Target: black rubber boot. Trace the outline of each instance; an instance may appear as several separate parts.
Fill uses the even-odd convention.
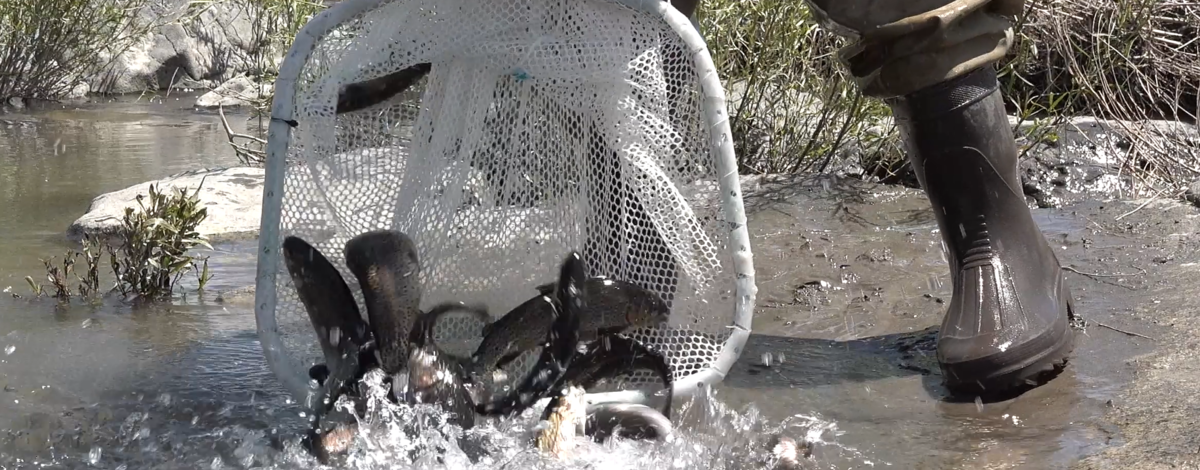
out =
[[[977,395],[1012,392],[1017,386],[1037,384],[1039,378],[1062,369],[1074,343],[1069,321],[1073,313],[1072,300],[1057,258],[1026,206],[1017,169],[1018,151],[1007,119],[994,68],[987,66],[968,74],[903,97],[889,100],[915,172],[931,203],[940,228],[951,271],[953,295],[940,330],[937,354],[948,390]]]

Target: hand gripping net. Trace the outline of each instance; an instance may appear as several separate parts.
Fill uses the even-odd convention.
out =
[[[346,0],[317,16],[300,33],[279,71],[270,126],[256,297],[258,330],[270,367],[302,403],[312,399],[307,367],[321,359],[317,341],[280,256],[279,246],[286,235],[302,236],[339,267],[365,312],[357,282],[345,266],[341,250],[351,237],[371,229],[390,228],[408,233],[417,244],[422,265],[423,310],[443,301],[484,302],[495,319],[536,294],[534,286],[555,281],[560,261],[573,249],[583,253],[592,273],[634,281],[662,295],[673,309],[669,328],[635,330],[631,336],[666,354],[677,382],[677,396],[692,392],[700,384],[718,382],[739,354],[749,332],[755,292],[751,254],[722,88],[703,41],[690,22],[665,2],[651,0]],[[421,63],[433,64],[430,74],[409,91],[374,106],[336,115],[339,90],[347,85],[387,75]],[[481,325],[464,317],[447,317],[437,326],[438,344],[451,353],[466,354],[479,343]],[[537,354],[536,349],[508,367],[523,375]],[[652,378],[632,375],[629,385]]]

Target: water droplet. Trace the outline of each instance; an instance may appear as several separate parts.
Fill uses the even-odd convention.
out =
[[[761,360],[763,365],[767,367],[771,367],[771,361],[772,357],[771,353],[767,352],[766,352],[762,354]]]
[[[982,401],[981,396],[977,396],[974,400],[978,411],[982,413],[984,410],[983,402]]]
[[[5,355],[10,355],[14,353],[15,349],[15,345],[10,345],[5,348]]]
[[[88,463],[94,466],[98,464],[102,455],[102,451],[100,447],[92,447],[88,454]]]
[[[82,322],[81,327],[86,329],[87,328],[91,326],[93,322],[92,319],[88,318],[90,319],[86,319]]]

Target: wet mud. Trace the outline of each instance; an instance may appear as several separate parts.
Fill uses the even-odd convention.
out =
[[[1153,462],[1193,463],[1198,449],[1195,434],[1187,430],[1197,415],[1194,350],[1200,339],[1193,319],[1200,276],[1200,257],[1196,256],[1198,210],[1174,201],[1080,201],[1062,208],[1034,209],[1035,218],[1058,254],[1085,326],[1077,330],[1075,350],[1067,370],[1049,383],[1008,400],[991,403],[951,400],[943,388],[935,358],[936,336],[951,289],[935,220],[920,190],[831,177],[792,179],[770,177],[744,185],[759,285],[753,335],[738,363],[720,387],[724,401],[753,404],[769,417],[812,412],[839,425],[838,443],[900,468],[1104,468],[1161,468]],[[839,468],[852,468],[855,457],[840,449],[822,458]]]

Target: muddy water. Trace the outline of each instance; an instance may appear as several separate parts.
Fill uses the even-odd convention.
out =
[[[756,468],[746,460],[763,453],[767,434],[778,432],[817,439],[813,463],[822,468],[1060,468],[1123,440],[1119,432],[1103,419],[1110,403],[1133,378],[1129,358],[1151,351],[1152,341],[1093,326],[1079,333],[1075,358],[1064,374],[1046,386],[1000,403],[946,402],[934,358],[934,337],[950,288],[932,214],[919,192],[823,178],[799,180],[747,186],[760,293],[752,338],[741,360],[708,405],[683,408],[681,440],[663,449],[636,446],[597,449],[576,468],[647,468],[653,464],[707,468]],[[93,306],[56,307],[52,302],[4,297],[0,304],[0,467],[200,468],[313,467],[294,446],[302,421],[262,361],[250,305],[219,302],[215,292],[253,284],[253,244],[218,244],[212,260],[217,276],[207,291],[178,299],[170,307],[134,308],[112,300]],[[216,116],[193,113],[186,98],[149,104],[124,102],[0,116],[0,288],[26,295],[25,275],[43,272],[38,258],[61,254],[66,246],[62,233],[96,195],[191,168],[235,164]],[[1138,245],[1137,235],[1114,235],[1116,208],[1090,203],[1066,210],[1037,210],[1038,221],[1057,247],[1064,264],[1097,276],[1069,275],[1080,312],[1089,319],[1155,336],[1155,329],[1129,318],[1128,312],[1148,300],[1142,291],[1152,278],[1126,265],[1151,266],[1169,247],[1120,248]],[[483,467],[513,466],[513,450]],[[357,466],[376,467],[368,458]]]

